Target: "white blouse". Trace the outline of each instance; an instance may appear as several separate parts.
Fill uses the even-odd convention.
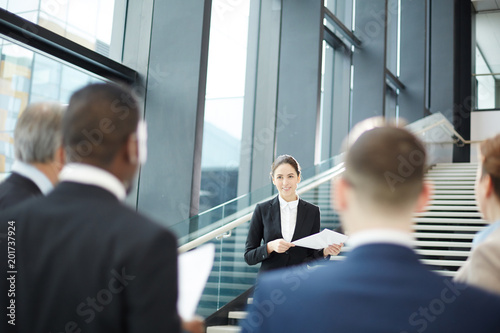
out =
[[[292,201],[288,202],[283,199],[280,195],[278,195],[280,204],[281,214],[281,227],[283,239],[288,242],[291,242],[295,230],[297,217],[297,210],[299,199]]]

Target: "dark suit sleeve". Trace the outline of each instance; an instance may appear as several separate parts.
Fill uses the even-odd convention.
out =
[[[131,268],[125,267],[119,272],[121,276],[125,275],[128,283],[124,290],[127,295],[129,307],[126,312],[126,316],[130,333],[157,332],[181,332],[181,325],[177,310],[178,287],[177,274],[177,254],[176,239],[169,231],[162,229],[153,236],[147,244],[139,244],[133,259],[130,263]]]
[[[244,258],[248,265],[254,265],[264,260],[270,256],[267,252],[267,244],[260,245],[264,236],[264,228],[261,210],[261,205],[257,205],[255,209],[251,220],[248,234],[246,242]]]

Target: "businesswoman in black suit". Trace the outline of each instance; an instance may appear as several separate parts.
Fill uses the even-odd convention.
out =
[[[275,198],[257,205],[252,217],[246,243],[245,260],[250,266],[262,262],[260,272],[264,271],[301,264],[307,261],[322,258],[327,258],[331,255],[338,255],[342,246],[334,244],[320,250],[314,250],[302,247],[296,247],[290,242],[320,232],[320,211],[318,207],[299,198],[296,192],[297,186],[300,181],[300,167],[297,161],[290,155],[281,155],[273,163],[271,169],[272,180],[279,193]]]

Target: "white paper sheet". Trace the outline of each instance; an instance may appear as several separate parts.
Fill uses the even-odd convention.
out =
[[[188,321],[192,319],[194,315],[200,299],[213,265],[215,250],[214,244],[206,244],[196,249],[180,254],[178,258],[178,273],[179,295],[177,305],[178,313],[183,320]]]
[[[320,232],[303,238],[292,242],[294,245],[319,250],[327,247],[330,245],[343,243],[347,240],[348,236],[342,234],[328,229],[324,229],[324,230]]]

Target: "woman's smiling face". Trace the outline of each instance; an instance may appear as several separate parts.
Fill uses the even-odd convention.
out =
[[[281,196],[285,201],[293,201],[297,199],[296,191],[298,184],[300,181],[300,176],[298,176],[296,171],[293,166],[287,163],[283,163],[276,168],[274,172],[273,179],[273,184],[275,185]]]

